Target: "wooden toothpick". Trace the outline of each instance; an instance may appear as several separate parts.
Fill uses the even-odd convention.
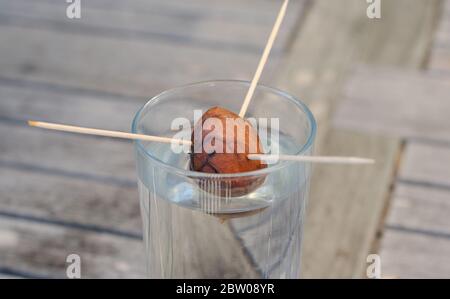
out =
[[[166,143],[175,143],[189,145],[193,143],[189,140],[177,139],[173,138],[129,133],[117,131],[103,130],[83,127],[36,121],[28,121],[28,124],[33,127],[37,127],[52,130],[83,134],[109,137],[136,140]],[[259,160],[268,161],[272,160],[291,161],[321,163],[346,164],[373,164],[375,161],[371,159],[352,157],[332,157],[310,156],[280,155],[272,155],[250,154],[247,157],[252,160]]]
[[[82,134],[92,135],[109,137],[127,139],[136,140],[151,141],[165,143],[171,143],[173,142],[183,144],[191,145],[191,141],[187,140],[177,139],[172,138],[130,133],[123,132],[117,131],[104,130],[82,127],[67,125],[44,122],[34,121],[28,121],[29,126],[42,128],[46,129],[53,130],[68,132]]]
[[[251,100],[253,96],[261,76],[264,68],[267,61],[280,28],[286,12],[289,0],[285,0],[281,8],[273,28],[268,40],[256,71],[242,106],[239,115],[242,118],[244,118]]]
[[[287,155],[274,155],[254,154],[250,154],[246,157],[251,160],[275,161],[279,160],[284,161],[310,162],[316,163],[335,164],[374,164],[376,160],[366,158],[352,157],[336,157],[326,156],[328,157],[320,156],[309,156]]]

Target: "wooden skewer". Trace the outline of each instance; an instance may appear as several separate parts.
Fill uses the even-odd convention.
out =
[[[327,157],[321,156],[308,156],[286,155],[272,155],[254,154],[250,154],[246,157],[251,160],[255,160],[274,161],[278,160],[287,161],[310,162],[316,163],[337,164],[374,164],[376,160],[366,158],[352,157],[337,157],[325,156]]]
[[[268,40],[256,71],[242,106],[239,115],[242,118],[244,118],[251,100],[253,96],[262,73],[271,51],[274,43],[277,36],[283,20],[285,16],[289,0],[285,0],[281,8],[273,28]]]
[[[193,143],[189,140],[177,139],[173,138],[129,133],[117,131],[104,130],[82,127],[67,125],[35,121],[28,121],[28,124],[33,127],[37,127],[47,129],[82,134],[93,135],[125,139],[151,141],[155,142],[170,143],[174,142],[181,144],[191,145]],[[352,157],[332,157],[310,156],[279,155],[271,155],[249,154],[248,158],[252,160],[264,160],[268,161],[272,160],[293,161],[305,162],[322,163],[347,164],[373,164],[375,161],[371,159]]]
[[[151,141],[165,143],[170,143],[175,142],[177,143],[191,145],[191,141],[187,140],[177,139],[172,138],[130,133],[115,131],[104,130],[89,128],[74,126],[59,124],[45,122],[33,121],[28,121],[29,126],[42,128],[52,130],[83,134],[110,137],[126,139],[137,140]]]

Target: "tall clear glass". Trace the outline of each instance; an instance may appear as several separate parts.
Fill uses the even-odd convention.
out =
[[[310,164],[287,161],[272,165],[265,169],[240,174],[207,174],[189,170],[189,154],[174,154],[169,144],[136,141],[135,145],[140,199],[148,273],[150,278],[299,278],[301,245],[305,205],[308,197],[311,168]],[[184,86],[167,91],[153,98],[137,113],[132,126],[133,133],[172,137],[175,133],[170,126],[175,118],[182,117],[194,122],[194,110],[205,111],[214,106],[219,106],[238,112],[249,86],[249,82],[237,81],[211,81]],[[280,154],[312,155],[316,129],[315,120],[308,108],[300,101],[283,91],[259,85],[246,117],[261,118],[278,118]],[[235,180],[263,181],[259,187],[247,194],[235,196],[226,188]],[[270,121],[263,129],[270,130]]]

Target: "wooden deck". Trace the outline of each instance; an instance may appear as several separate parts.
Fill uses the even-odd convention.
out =
[[[130,143],[110,139],[45,132],[26,127],[25,120],[36,119],[128,131],[134,113],[150,97],[165,89],[190,82],[222,78],[248,79],[252,76],[280,3],[272,0],[191,0],[187,1],[135,0],[92,0],[82,2],[82,19],[69,21],[65,16],[66,3],[52,1],[0,0],[0,212],[0,277],[65,277],[65,257],[74,251],[83,257],[83,278],[145,277],[141,224],[132,150]],[[303,277],[364,277],[367,254],[380,253],[382,260],[382,270],[385,277],[450,277],[449,185],[450,141],[449,103],[450,87],[450,0],[383,0],[382,20],[370,20],[365,16],[366,2],[358,0],[331,1],[327,0],[293,0],[263,80],[297,95],[310,105],[319,123],[319,136],[315,152],[326,154],[371,156],[379,162],[373,167],[315,166],[304,238]]]
[[[450,119],[447,115],[450,111],[450,68],[448,64],[450,60],[450,48],[446,46],[450,40],[450,1],[441,2],[440,10],[441,18],[437,24],[435,39],[432,44],[430,58],[425,60],[424,67],[416,71],[381,67],[366,66],[357,68],[346,85],[343,99],[333,118],[333,123],[336,127],[400,139],[402,143],[387,208],[387,215],[381,226],[380,232],[381,238],[375,248],[381,257],[383,276],[393,278],[450,278],[450,219],[448,215],[450,207]]]
[[[337,121],[343,110],[353,108],[349,93],[358,87],[359,74],[354,72],[364,64],[368,70],[366,78],[368,87],[371,82],[368,77],[376,70],[382,67],[402,70],[406,73],[415,72],[426,64],[433,44],[434,33],[442,8],[440,1],[412,1],[406,0],[382,1],[382,20],[369,20],[365,15],[366,4],[362,1],[345,0],[346,5],[336,1],[315,1],[303,26],[294,40],[290,55],[280,76],[283,88],[300,96],[309,103],[319,123],[319,137],[316,152],[333,155],[356,155],[376,158],[377,164],[373,167],[343,167],[315,166],[304,240],[303,275],[308,278],[334,278],[365,277],[367,254],[379,252],[379,238],[384,230],[384,216],[390,205],[395,177],[403,155],[402,148],[403,141],[401,136],[365,130],[368,125],[366,119],[359,118],[358,126],[343,126]],[[373,101],[381,100],[376,96],[383,91],[361,88],[358,93],[359,97],[372,95]],[[377,111],[371,106],[361,104],[366,115],[375,120]],[[386,264],[393,261],[382,258],[382,269],[395,276]],[[395,108],[386,110],[394,113],[402,113]],[[351,122],[345,114],[342,119]]]

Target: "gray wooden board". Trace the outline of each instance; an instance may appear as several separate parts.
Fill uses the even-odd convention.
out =
[[[372,249],[377,229],[388,194],[396,157],[400,146],[399,140],[362,133],[353,133],[346,130],[330,128],[330,116],[341,101],[341,89],[353,67],[361,62],[373,65],[391,65],[411,69],[421,67],[425,60],[433,34],[434,24],[439,8],[439,1],[404,0],[398,1],[383,1],[383,20],[369,20],[366,15],[367,4],[363,1],[345,1],[345,6],[339,1],[315,1],[302,27],[293,40],[290,54],[284,62],[279,85],[308,103],[318,121],[319,131],[316,154],[339,154],[343,155],[356,154],[375,158],[380,162],[373,168],[346,167],[342,168],[316,166],[313,177],[310,203],[306,212],[306,217],[303,260],[303,277],[332,277],[336,278],[361,277],[365,272],[365,259]]]
[[[450,207],[450,190],[445,190],[407,184],[398,183],[395,187],[395,191],[393,195],[393,199],[386,222],[387,227],[399,227],[408,231],[420,233],[438,237],[446,237],[450,239]]]
[[[150,97],[168,88],[187,83],[215,78],[246,79],[251,78],[255,66],[258,60],[257,55],[244,53],[240,56],[234,53],[206,50],[199,48],[191,48],[180,45],[175,46],[158,43],[149,43],[132,40],[128,41],[92,36],[82,36],[59,33],[30,28],[2,27],[1,34],[2,54],[0,58],[1,74],[10,78],[24,78],[112,92],[122,93],[137,97]]]
[[[11,268],[16,270],[34,274],[38,277],[66,278],[66,257],[70,254],[78,254],[81,259],[81,274],[83,278],[140,278],[145,276],[144,251],[142,241],[116,237],[106,234],[102,234],[58,226],[35,223],[21,222],[5,218],[0,218],[0,231],[3,236],[8,234],[9,241],[2,244],[0,252],[1,267]]]
[[[110,235],[110,239],[128,237],[139,238],[141,230],[138,197],[135,187],[134,163],[131,144],[104,139],[87,138],[75,135],[53,133],[7,123],[0,125],[0,135],[3,141],[0,145],[1,199],[1,216],[14,219],[13,223],[20,225],[23,221],[42,222],[57,226],[82,228],[75,238],[84,234],[93,235],[99,232]],[[96,125],[109,124],[111,120],[98,117],[97,109],[91,110],[87,109],[103,102],[90,98],[80,99],[73,95],[64,99],[58,94],[33,90],[2,87],[1,114],[11,119],[23,119],[58,115],[59,121],[85,120],[87,124]],[[132,111],[139,102],[113,102],[100,108],[114,115],[113,106],[118,111]],[[23,271],[32,268],[39,260],[39,256],[31,254],[32,247],[28,253],[30,257],[22,261]],[[128,117],[113,117],[120,125],[115,128],[125,129]],[[110,277],[106,268],[95,270],[100,272],[94,277]],[[123,275],[128,271],[130,278],[136,270],[129,270],[130,266],[123,263],[124,270]],[[1,262],[3,267],[10,261]],[[10,264],[16,270],[18,265]],[[90,238],[91,242],[95,242],[95,238]],[[127,241],[122,241],[123,247]],[[8,259],[12,258],[8,252]]]
[[[448,0],[443,0],[442,3],[442,15],[444,19],[448,21],[450,18],[450,1]],[[447,28],[449,28],[448,26]]]
[[[0,135],[3,141],[0,145],[1,161],[14,161],[32,165],[100,176],[115,178],[126,181],[134,181],[135,177],[133,148],[131,142],[71,134],[66,134],[27,127],[26,120],[33,119],[59,122],[106,129],[129,131],[134,113],[142,104],[141,102],[123,100],[107,101],[90,96],[59,93],[31,88],[8,87],[0,86]]]
[[[449,276],[450,270],[447,255],[449,249],[448,212],[448,201],[450,194],[446,187],[448,183],[448,156],[447,142],[430,141],[429,138],[448,138],[445,127],[448,93],[448,74],[440,72],[429,74],[411,74],[407,75],[403,72],[394,72],[390,74],[391,69],[380,75],[380,70],[365,68],[362,75],[359,71],[353,76],[358,82],[351,83],[350,87],[353,101],[360,100],[354,95],[374,99],[369,103],[344,103],[346,109],[354,109],[355,114],[360,113],[359,128],[368,126],[365,120],[369,119],[370,126],[377,125],[376,131],[389,135],[389,130],[395,134],[424,138],[424,140],[409,142],[406,148],[386,223],[385,232],[381,245],[382,270],[385,277],[417,278],[441,278]],[[450,61],[443,38],[449,36],[442,31],[442,25],[433,49],[430,69],[446,69],[446,63]],[[389,114],[390,119],[396,118],[404,124],[405,118],[410,121],[408,130],[396,123],[386,122],[386,113],[376,110],[384,106],[382,101],[387,99],[403,104],[403,109],[395,105],[388,105],[390,111],[398,115]],[[434,135],[435,131],[429,127],[439,126],[443,123],[444,128],[437,129],[443,134]],[[367,113],[379,113],[377,122],[371,117],[367,118]],[[402,88],[391,88],[406,78]],[[380,79],[390,82],[384,86],[378,85]],[[349,115],[339,115],[340,119],[345,121],[349,119]],[[411,121],[417,121],[416,128],[411,128]],[[442,95],[434,102],[436,93]],[[420,113],[424,115],[425,119],[421,116],[413,116]],[[357,128],[354,122],[352,128]],[[427,129],[425,133],[420,130]]]
[[[436,47],[433,50],[430,62],[429,68],[432,70],[441,70],[450,71],[450,48]]]
[[[398,175],[401,180],[435,184],[436,185],[445,187],[446,186],[450,187],[450,144],[446,143],[426,143],[412,140],[407,146],[402,160],[402,164]]]
[[[444,6],[443,5],[443,10],[447,16],[450,16],[450,1],[448,0],[443,0]]]
[[[392,203],[386,221],[386,231],[381,244],[381,255],[386,274],[404,278],[450,278],[450,264],[448,260],[448,253],[450,249],[450,220],[448,216],[450,212],[450,176],[448,165],[450,165],[450,148],[448,144],[435,142],[429,143],[423,143],[423,141],[412,141],[407,144],[399,172],[399,176],[394,190]]]
[[[419,235],[398,230],[386,229],[383,239],[381,253],[380,251],[382,276],[389,278],[450,278],[450,254],[450,239],[446,238],[436,238],[432,236],[423,235]]]
[[[7,274],[0,274],[0,279],[18,279],[22,278],[20,276],[16,276]]]
[[[0,120],[19,123],[20,121],[33,120],[37,120],[80,125],[83,126],[108,129],[113,130],[130,131],[133,118],[136,113],[145,103],[147,99],[137,99],[80,90],[72,90],[63,86],[39,84],[35,84],[28,81],[20,80],[0,80]]]
[[[258,10],[250,10],[242,9],[242,5],[232,7],[228,1],[216,5],[205,2],[203,6],[192,12],[192,5],[183,5],[184,1],[173,1],[174,3],[191,9],[190,14],[178,7],[178,14],[167,13],[171,6],[160,2],[148,2],[138,10],[135,1],[129,1],[125,4],[115,4],[120,6],[113,10],[114,4],[110,5],[110,9],[106,9],[97,1],[83,3],[83,14],[81,19],[74,21],[68,20],[65,13],[66,3],[34,2],[19,0],[4,0],[0,2],[1,15],[11,15],[15,16],[14,24],[20,24],[21,18],[34,20],[39,19],[39,24],[43,25],[47,24],[48,29],[56,31],[66,29],[85,34],[94,34],[100,29],[110,36],[114,36],[118,38],[149,39],[172,43],[183,42],[192,46],[210,48],[220,50],[227,49],[260,53],[262,47],[272,26],[270,18],[275,19],[278,3],[265,1],[259,1]],[[292,1],[284,26],[289,29],[296,20],[304,1]],[[279,37],[275,52],[279,51],[289,35],[289,30],[283,30]],[[224,13],[224,9],[232,10]],[[182,17],[183,13],[190,17]]]
[[[133,147],[131,143],[123,142],[118,142],[114,140],[102,138],[87,138],[83,136],[77,135],[58,133],[28,127],[5,125],[0,125],[0,135],[4,141],[0,145],[0,161],[4,162],[8,161],[31,165],[38,167],[53,169],[101,177],[108,177],[117,179],[117,185],[122,180],[124,185],[129,185],[129,181],[135,181],[135,168]],[[9,133],[14,131],[14,135]]]
[[[431,54],[429,65],[429,69],[434,70],[450,70],[450,1],[446,0],[442,2],[443,8],[441,18],[439,21],[434,44]]]
[[[273,14],[273,11],[279,9],[280,2],[271,0],[246,0],[245,2],[238,0],[229,0],[225,2],[220,0],[192,0],[188,1],[176,0],[167,1],[155,0],[130,0],[125,3],[119,0],[90,0],[88,6],[111,11],[123,11],[172,14],[184,16],[196,16],[199,14],[202,16],[206,15],[215,18],[230,18],[230,20],[250,21],[255,20],[266,22],[265,18]],[[303,0],[291,0],[292,7],[297,3]],[[53,3],[53,0],[44,0],[41,2],[49,3]]]
[[[42,28],[31,19],[10,17],[5,16],[6,26],[0,26],[2,50],[2,54],[0,58],[1,74],[13,78],[29,78],[74,86],[124,93],[135,96],[148,97],[167,88],[191,82],[221,78],[238,79],[251,79],[266,39],[260,40],[261,50],[252,53],[227,49],[209,49],[205,47],[194,47],[188,43],[165,43],[134,39],[132,34],[129,39],[117,39],[102,33],[93,35],[63,31],[56,32]],[[277,61],[273,56],[263,76],[270,78]],[[7,22],[18,22],[23,19],[23,24],[11,25]],[[287,26],[282,29],[287,34],[291,29]],[[266,20],[270,30],[273,20]],[[70,24],[62,26],[72,28]],[[294,17],[298,17],[297,13],[293,13]],[[283,43],[277,43],[282,47]]]
[[[99,183],[87,176],[83,178],[75,178],[65,175],[54,174],[37,169],[37,171],[33,171],[14,168],[15,163],[0,163],[0,171],[2,178],[0,182],[1,197],[0,204],[1,208],[0,215],[17,215],[16,219],[36,217],[43,220],[59,221],[84,225],[88,228],[92,226],[99,226],[107,230],[116,230],[131,234],[139,237],[141,230],[141,223],[139,211],[138,195],[134,187],[125,187]]]
[[[44,217],[49,216],[57,219],[102,225],[115,228],[140,230],[139,213],[135,183],[135,175],[132,146],[125,142],[119,142],[108,139],[87,138],[83,136],[57,133],[3,123],[0,127],[0,135],[3,141],[0,145],[1,156],[0,160],[2,176],[1,201],[2,207],[15,212],[23,212]],[[34,97],[21,102],[20,97],[1,101],[2,111],[6,110],[7,103],[17,104],[25,114],[20,117],[37,116],[33,107],[40,106],[45,113],[52,114],[58,110],[56,103],[45,108],[45,103],[39,101],[48,97],[40,97],[34,92]],[[87,113],[82,116],[88,120],[95,120],[96,115]],[[9,106],[8,116],[15,117],[14,107]],[[109,209],[112,205],[117,209]]]
[[[83,8],[87,10],[92,9],[114,12],[126,12],[139,14],[162,15],[169,17],[177,17],[185,19],[189,21],[192,18],[198,18],[202,19],[209,18],[217,20],[227,18],[231,21],[240,21],[244,23],[248,22],[250,23],[259,21],[263,23],[267,22],[267,17],[273,16],[273,12],[280,8],[280,2],[269,0],[248,0],[244,2],[237,0],[229,0],[225,2],[218,0],[192,0],[188,1],[176,0],[167,1],[155,0],[130,0],[125,3],[119,0],[92,0],[84,4]],[[42,7],[56,6],[64,9],[61,11],[66,12],[67,3],[56,3],[52,0],[40,0],[38,4]],[[305,1],[302,0],[291,0],[291,7],[293,8]],[[8,0],[2,0],[4,5],[8,5],[12,1]],[[22,3],[27,0],[17,0],[18,3]],[[254,9],[256,4],[258,9]]]
[[[393,136],[437,139],[450,141],[450,119],[448,115],[450,104],[448,100],[450,93],[450,74],[434,73],[433,74],[405,72],[387,69],[360,68],[356,70],[346,88],[344,98],[334,117],[334,123],[337,127],[356,130],[360,130]]]
[[[450,14],[448,15],[443,14],[438,26],[435,39],[434,46],[440,47],[447,48],[450,46]]]

